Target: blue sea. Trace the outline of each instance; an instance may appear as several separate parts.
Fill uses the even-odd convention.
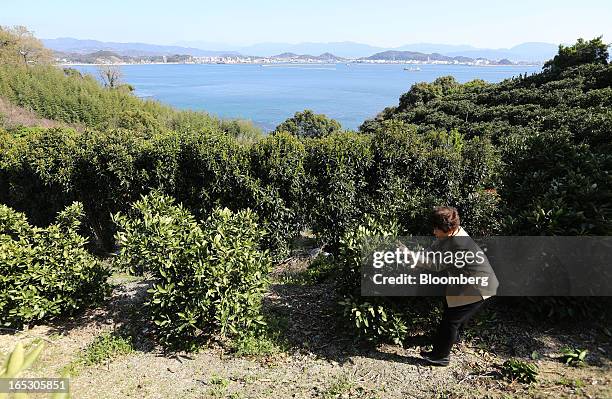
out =
[[[536,66],[488,66],[444,65],[419,65],[420,71],[406,70],[410,65],[390,64],[377,65],[359,64],[301,65],[289,64],[266,66],[259,65],[175,64],[121,66],[124,81],[134,86],[136,95],[145,98],[151,98],[182,109],[203,110],[224,118],[249,119],[265,130],[272,130],[277,125],[298,111],[309,109],[340,121],[344,128],[355,129],[365,120],[374,116],[386,107],[397,105],[400,95],[407,91],[415,83],[423,81],[429,82],[441,76],[452,75],[461,83],[478,78],[491,82],[497,82],[522,73],[532,73],[541,70]],[[78,66],[77,69],[97,76],[96,66]]]

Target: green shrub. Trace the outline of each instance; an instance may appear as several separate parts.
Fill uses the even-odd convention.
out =
[[[293,117],[289,118],[275,128],[275,132],[286,132],[299,137],[307,137],[311,138],[320,137],[324,137],[341,131],[341,127],[340,123],[333,119],[331,119],[322,114],[316,114],[310,110],[303,110],[305,111],[295,113]]]
[[[107,251],[114,250],[114,237],[116,230],[111,220],[111,214],[128,209],[130,204],[153,189],[160,189],[172,192],[175,187],[175,178],[179,148],[178,136],[174,133],[160,133],[147,138],[126,130],[121,129],[108,132],[86,132],[79,137],[78,150],[74,156],[73,187],[75,197],[84,204],[87,224],[97,242]]]
[[[13,326],[18,327],[56,316],[72,313],[98,303],[109,293],[109,287],[106,281],[110,273],[84,249],[86,240],[77,233],[82,215],[82,206],[76,202],[59,214],[55,223],[45,228],[34,227],[28,224],[25,215],[16,212],[4,205],[0,205],[0,323],[5,326]]]
[[[213,134],[192,134],[180,136],[180,146],[176,166],[176,188],[174,196],[198,217],[202,218],[210,213],[215,207],[227,207],[233,210],[248,208],[248,202],[252,189],[248,171],[249,167],[248,146],[242,145],[233,138],[219,133]]]
[[[457,206],[462,217],[462,225],[473,235],[489,235],[500,230],[497,221],[498,199],[489,188],[493,186],[499,166],[499,157],[489,140],[479,138],[467,139],[456,130],[448,132],[436,131],[419,132],[416,126],[393,120],[383,122],[371,133],[373,160],[368,177],[369,200],[367,213],[375,215],[378,220],[386,222],[397,220],[402,233],[417,235],[428,235],[432,233],[428,221],[430,209],[435,205],[446,204]]]
[[[401,344],[406,337],[408,332],[408,328],[403,316],[400,312],[394,312],[394,307],[382,300],[364,301],[360,298],[354,297],[348,297],[343,299],[339,302],[345,322],[351,325],[360,338],[370,341],[381,341],[392,342],[396,344]]]
[[[288,254],[290,241],[298,236],[305,224],[307,218],[306,207],[303,197],[305,191],[306,177],[304,166],[305,148],[300,140],[286,133],[275,133],[256,143],[250,150],[250,168],[252,177],[257,180],[254,186],[252,203],[249,204],[266,224],[268,233],[266,237],[266,245],[274,251],[275,258],[280,258]]]
[[[151,134],[162,131],[162,126],[158,120],[149,112],[136,109],[137,110],[127,110],[119,114],[114,124],[116,127],[133,131],[138,132]]]
[[[561,350],[562,354],[560,360],[567,365],[574,366],[581,366],[585,365],[585,360],[589,350],[583,350],[576,348],[570,348],[566,347]]]
[[[435,308],[436,303],[427,297],[361,297],[361,267],[368,254],[382,245],[387,245],[397,237],[397,224],[381,224],[367,216],[364,223],[352,230],[346,232],[340,242],[337,259],[336,284],[336,291],[340,299],[339,303],[342,316],[345,322],[363,339],[376,342],[393,342],[400,345],[414,327],[427,328],[432,326],[438,315]]]
[[[527,137],[515,136],[510,137],[505,141],[504,152],[505,163],[500,194],[505,200],[505,214],[510,215],[505,221],[504,230],[510,234],[557,235],[612,235],[612,225],[609,221],[612,217],[612,191],[610,187],[610,173],[612,169],[612,154],[596,152],[587,144],[577,144],[573,142],[571,133],[564,131],[535,134]]]
[[[361,296],[361,268],[364,258],[370,249],[373,248],[387,237],[393,237],[397,235],[397,227],[392,225],[388,228],[376,223],[373,219],[368,219],[365,225],[361,225],[355,229],[347,231],[342,237],[338,251],[338,264],[336,288],[340,298],[339,302],[344,320],[363,338],[369,340],[391,340],[399,344],[406,335],[407,329],[401,318],[394,314],[393,309],[388,306],[384,298],[366,298]]]
[[[539,371],[537,365],[517,359],[509,359],[503,363],[500,369],[502,377],[508,380],[529,384],[536,382]]]
[[[192,214],[179,205],[175,205],[172,198],[157,194],[150,194],[133,205],[131,216],[119,214],[114,217],[120,229],[117,238],[121,246],[118,262],[136,272],[150,271],[157,281],[150,291],[151,296],[148,307],[158,332],[160,340],[166,347],[195,350],[202,338],[214,333],[229,335],[245,334],[263,323],[259,310],[261,299],[267,283],[267,274],[271,265],[267,252],[259,250],[259,243],[264,233],[256,223],[254,214],[248,210],[233,213],[227,209],[215,209],[207,220],[199,224]]]
[[[339,240],[343,233],[357,224],[362,217],[367,204],[367,174],[372,162],[372,157],[369,136],[346,132],[333,134],[323,138],[311,139],[305,142],[307,153],[305,163],[305,168],[308,179],[304,201],[308,206],[308,223],[320,242],[327,245],[332,249],[338,245]]]
[[[47,129],[33,128],[24,128],[1,135],[0,150],[0,202],[18,211],[26,213],[28,220],[38,226],[45,226],[53,222],[55,215],[71,203],[75,198],[71,195],[73,181],[74,159],[77,149],[78,133],[72,129],[58,128]]]

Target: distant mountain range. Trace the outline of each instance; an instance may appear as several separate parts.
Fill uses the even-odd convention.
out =
[[[318,56],[315,56],[307,54],[297,54],[289,52],[279,54],[268,57],[276,60],[285,60],[283,59],[292,60],[316,60],[324,62],[341,62],[346,60],[345,58],[339,57],[333,54],[329,53],[324,53]]]
[[[473,58],[461,56],[447,56],[437,53],[428,54],[419,52],[391,50],[377,53],[370,56],[354,59],[343,58],[330,53],[324,53],[317,56],[308,54],[298,54],[287,52],[267,57],[252,57],[237,55],[218,57],[212,57],[198,58],[187,54],[165,55],[147,55],[135,56],[123,55],[107,50],[101,50],[85,54],[55,51],[56,58],[64,63],[91,64],[120,64],[125,63],[129,64],[150,63],[258,63],[262,64],[275,63],[341,63],[346,62],[369,63],[382,63],[410,62],[433,63],[438,62],[447,63],[497,65],[511,65],[515,63],[507,59],[497,60],[490,60],[483,58]]]
[[[455,45],[424,43],[409,44],[395,48],[383,48],[355,42],[341,42],[319,43],[308,42],[296,44],[284,43],[262,43],[249,46],[234,46],[208,42],[181,42],[174,45],[158,45],[142,43],[127,43],[105,42],[94,40],[85,40],[70,38],[60,38],[56,39],[43,39],[43,43],[50,49],[66,53],[87,54],[97,51],[111,51],[123,56],[154,56],[182,54],[196,56],[246,55],[271,57],[285,53],[302,54],[323,54],[328,53],[340,58],[362,58],[369,57],[376,53],[391,51],[408,51],[427,54],[437,54],[450,57],[484,58],[492,60],[508,59],[515,62],[524,61],[542,62],[551,58],[556,54],[558,46],[554,44],[535,42],[525,43],[506,49],[484,49],[466,45]]]
[[[473,58],[484,58],[495,60],[506,58],[515,62],[524,61],[532,61],[543,62],[553,57],[557,52],[558,48],[557,44],[537,42],[527,42],[508,48],[489,49],[476,47],[468,45],[457,45],[426,43],[419,43],[409,44],[393,48],[387,48],[352,42],[339,42],[319,43],[307,42],[295,44],[285,43],[264,43],[247,46],[233,46],[214,43],[193,41],[189,42],[178,42],[177,45],[214,50],[231,50],[243,54],[266,56],[287,52],[299,54],[319,54],[328,52],[344,58],[361,58],[370,56],[376,53],[392,50],[399,51],[411,51],[423,53],[437,53],[448,56],[463,56]]]
[[[160,63],[165,62],[183,63],[192,61],[192,56],[188,55],[142,55],[136,56],[120,54],[109,50],[100,50],[85,54],[61,52],[56,50],[54,55],[63,62],[83,64],[108,64],[127,63],[156,62]]]
[[[42,39],[44,45],[52,50],[66,53],[85,54],[89,54],[98,51],[110,51],[123,56],[158,56],[180,54],[185,54],[195,56],[210,56],[239,55],[234,51],[218,51],[187,47],[175,46],[158,45],[142,43],[127,43],[105,42],[94,40],[85,40],[70,38],[58,38],[56,39]]]
[[[464,63],[467,62],[472,62],[475,60],[469,57],[457,56],[453,57],[444,55],[437,53],[425,54],[425,53],[410,51],[402,51],[388,50],[390,51],[381,52],[365,58],[367,60],[402,61],[442,61],[451,62],[455,61]]]

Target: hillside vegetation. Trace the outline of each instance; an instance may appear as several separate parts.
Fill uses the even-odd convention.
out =
[[[589,41],[580,40],[573,46],[560,48],[559,55],[547,63],[542,72],[528,76],[519,76],[493,85],[478,80],[459,85],[452,77],[440,78],[433,82],[416,84],[400,98],[399,106],[386,109],[374,119],[364,122],[360,130],[365,133],[374,134],[398,123],[415,125],[420,133],[434,129],[454,131],[466,138],[477,137],[492,143],[500,157],[499,169],[494,186],[501,200],[499,209],[506,219],[502,232],[509,234],[546,234],[573,235],[592,234],[609,235],[612,231],[612,179],[610,174],[612,166],[612,66],[608,62],[607,45],[599,38]]]
[[[71,68],[60,68],[50,65],[48,51],[24,27],[0,28],[0,57],[0,97],[16,105],[37,113],[40,117],[99,130],[106,130],[116,128],[125,128],[144,133],[154,133],[162,130],[191,131],[221,131],[238,138],[252,140],[260,135],[261,131],[248,121],[222,120],[202,112],[188,111],[180,111],[152,100],[144,100],[132,95],[130,85],[120,84],[111,89],[103,87],[97,79],[90,75],[84,75]],[[25,63],[17,55],[25,51],[30,54]]]

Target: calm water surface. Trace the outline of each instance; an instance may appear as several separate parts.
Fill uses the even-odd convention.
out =
[[[368,65],[362,64],[312,65],[276,65],[272,66],[250,65],[173,65],[132,65],[122,66],[123,80],[133,85],[139,97],[152,98],[179,108],[206,111],[221,117],[249,119],[266,130],[271,130],[278,124],[298,111],[310,109],[340,121],[345,128],[355,129],[366,119],[371,118],[386,107],[397,105],[400,95],[407,91],[413,83],[424,81],[429,82],[440,76],[453,75],[460,83],[478,78],[491,82],[496,82],[526,72],[531,73],[539,71],[540,67],[532,66],[506,66],[484,67],[456,65],[420,65],[420,71],[404,71],[405,65]],[[97,75],[96,66],[78,66],[79,70]]]

